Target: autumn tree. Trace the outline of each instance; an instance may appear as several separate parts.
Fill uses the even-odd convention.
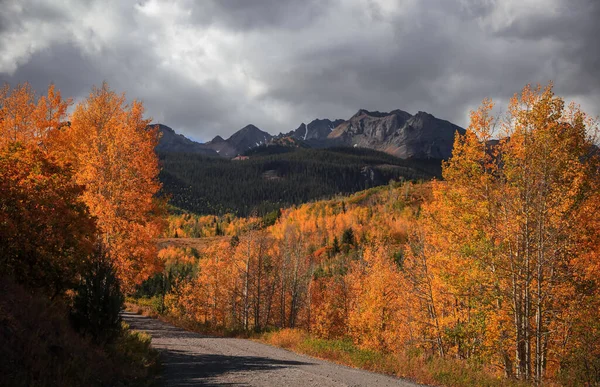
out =
[[[486,326],[482,343],[505,369],[507,375],[541,382],[548,368],[556,368],[558,349],[570,340],[567,333],[573,317],[567,313],[569,303],[574,301],[579,287],[577,279],[579,268],[574,264],[596,248],[585,241],[599,232],[594,223],[581,223],[580,218],[592,201],[597,203],[598,159],[591,134],[596,126],[574,104],[566,108],[563,99],[554,95],[550,85],[544,88],[528,86],[512,98],[506,116],[497,120],[491,113],[493,105],[489,99],[471,115],[471,123],[465,135],[457,135],[452,158],[444,165],[443,174],[445,181],[434,185],[434,201],[426,210],[430,232],[427,243],[432,245],[430,259],[438,269],[432,276],[439,279],[446,294],[454,299],[454,318],[445,321],[448,327],[456,327],[479,313]],[[499,141],[492,141],[494,135],[499,136]]]
[[[430,355],[437,355],[443,358],[446,354],[448,349],[443,333],[442,318],[444,312],[440,303],[445,297],[441,297],[440,276],[434,276],[435,271],[434,266],[435,262],[432,258],[431,243],[427,243],[425,234],[420,224],[416,224],[406,247],[405,258],[402,264],[402,270],[403,282],[408,286],[405,293],[406,301],[410,303],[410,324],[406,327],[412,331],[410,342],[413,346],[422,348]]]
[[[239,278],[239,286],[236,290],[240,301],[240,308],[236,315],[240,317],[240,326],[246,330],[252,329],[257,330],[262,329],[271,317],[275,283],[273,259],[270,248],[272,241],[264,231],[250,231],[241,237],[233,249],[233,262]]]
[[[68,124],[67,117],[67,109],[72,100],[63,100],[60,92],[51,84],[48,88],[46,95],[37,96],[29,84],[25,83],[18,85],[12,90],[6,83],[0,91],[0,146],[6,146],[11,143],[31,144],[47,150],[53,136],[60,127]]]
[[[83,187],[74,183],[72,170],[55,158],[46,154],[33,146],[24,146],[17,143],[9,146],[0,152],[0,272],[10,276],[29,287],[42,289],[52,296],[56,296],[66,289],[74,286],[93,249],[95,230],[94,222],[81,198]]]
[[[0,222],[2,273],[10,275],[30,287],[41,288],[55,296],[74,285],[91,253],[94,240],[95,226],[86,205],[80,200],[85,188],[74,181],[74,172],[70,165],[53,153],[51,147],[52,139],[61,127],[67,124],[67,109],[71,100],[63,100],[59,91],[51,84],[45,95],[37,96],[29,84],[25,83],[12,88],[6,85],[0,90]]]
[[[309,324],[310,331],[320,337],[331,339],[344,337],[348,331],[348,321],[350,284],[348,283],[348,279],[344,276],[321,269],[317,274],[311,285],[310,313]]]
[[[82,198],[97,219],[101,246],[113,262],[124,289],[128,291],[161,268],[157,257],[154,239],[159,236],[163,225],[160,201],[155,197],[160,187],[158,179],[159,165],[154,149],[158,140],[158,130],[146,128],[151,120],[143,118],[144,110],[142,103],[138,101],[126,104],[124,95],[118,95],[105,83],[99,88],[94,88],[86,100],[77,105],[71,117],[71,123],[60,130],[54,141],[58,154],[74,166],[76,183],[86,186]]]
[[[374,349],[386,351],[402,349],[404,343],[408,341],[404,334],[408,330],[400,328],[407,325],[402,317],[403,313],[402,281],[400,273],[387,249],[378,242],[366,249],[362,260],[354,262],[348,276],[348,281],[351,285],[351,298],[348,324],[351,337],[360,345]]]
[[[231,305],[235,304],[232,300],[234,283],[237,279],[237,273],[232,264],[232,251],[227,241],[221,240],[208,246],[202,253],[202,257],[196,264],[195,274],[190,281],[184,281],[175,285],[174,297],[171,297],[170,308],[176,315],[181,315],[211,327],[220,327],[231,326]]]

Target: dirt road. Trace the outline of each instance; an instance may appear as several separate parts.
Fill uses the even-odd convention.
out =
[[[147,317],[125,312],[123,318],[133,329],[145,331],[152,335],[152,345],[161,352],[161,359],[164,367],[163,378],[166,386],[234,386],[297,387],[386,386],[400,386],[405,387],[418,385],[400,379],[351,368],[293,353],[286,350],[247,340],[206,336],[184,330]]]

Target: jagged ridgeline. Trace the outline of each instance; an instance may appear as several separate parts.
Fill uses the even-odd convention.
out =
[[[388,112],[360,110],[347,120],[316,119],[291,131],[274,136],[250,124],[239,130],[226,139],[219,136],[203,144],[192,141],[164,125],[158,125],[163,136],[157,148],[163,164],[162,180],[165,192],[171,196],[171,204],[183,210],[204,214],[236,213],[241,216],[252,214],[260,215],[278,208],[342,194],[350,193],[387,183],[391,180],[425,180],[439,175],[441,160],[450,157],[455,133],[464,133],[464,129],[423,112],[412,115],[399,109]]]
[[[278,208],[333,196],[337,194],[346,194],[389,183],[392,180],[427,180],[440,174],[440,160],[404,160],[382,152],[360,148],[340,148],[317,149],[273,145],[266,147],[256,147],[245,155],[232,160],[220,157],[210,157],[200,154],[173,152],[159,152],[162,168],[161,177],[164,192],[170,196],[170,203],[177,208],[191,212],[205,214],[221,214],[232,212],[242,216],[252,214],[263,215]]]

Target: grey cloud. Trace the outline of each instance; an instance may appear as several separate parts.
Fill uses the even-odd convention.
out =
[[[558,1],[557,12],[524,12],[517,6],[510,20],[498,19],[501,2],[467,0],[406,2],[395,8],[376,0],[338,0],[316,1],[288,0],[217,0],[197,2],[182,1],[160,10],[156,20],[123,3],[105,3],[119,17],[108,20],[113,26],[80,24],[86,7],[73,7],[73,13],[64,14],[50,2],[32,3],[18,14],[18,22],[3,23],[16,15],[0,14],[0,41],[11,44],[3,38],[38,21],[57,25],[52,36],[39,37],[47,40],[27,57],[18,58],[16,71],[0,73],[0,80],[14,83],[28,80],[40,91],[53,81],[67,95],[79,98],[86,95],[92,85],[106,80],[116,90],[144,101],[149,115],[195,139],[206,141],[218,134],[226,136],[250,122],[272,133],[290,130],[314,118],[346,118],[361,108],[380,110],[402,109],[414,113],[421,110],[466,126],[466,112],[487,96],[504,101],[527,84],[555,80],[557,94],[584,99],[594,115],[600,114],[600,48],[598,44],[600,4],[594,0]],[[168,14],[169,9],[178,9],[177,18]],[[151,6],[153,2],[143,2],[140,7]]]
[[[0,31],[14,30],[17,29],[22,28],[24,23],[31,20],[42,20],[52,22],[57,22],[63,19],[64,15],[56,9],[52,2],[34,1],[27,3],[20,2],[16,0],[3,0],[0,4],[3,10],[0,14]]]
[[[255,0],[251,1],[243,0],[208,0],[189,4],[192,11],[192,20],[198,23],[222,25],[236,31],[246,31],[258,29],[272,28],[295,29],[304,27],[328,9],[331,4],[331,0]]]
[[[452,27],[452,23],[463,23],[468,11],[436,2],[436,13],[425,7],[416,10],[417,18],[412,14],[392,21],[397,28],[394,41],[382,42],[382,46],[366,47],[351,45],[336,48],[334,56],[325,62],[320,62],[311,57],[300,58],[289,73],[281,75],[282,83],[275,90],[278,97],[289,100],[295,104],[304,104],[311,90],[319,90],[310,96],[319,104],[334,100],[341,101],[346,109],[339,109],[340,115],[358,107],[378,107],[383,110],[401,108],[410,111],[425,110],[463,125],[466,111],[479,103],[483,97],[491,96],[504,101],[527,83],[545,83],[552,79],[556,80],[557,92],[571,94],[590,93],[598,87],[598,66],[585,67],[588,61],[594,62],[594,53],[569,54],[577,47],[588,47],[595,39],[583,25],[597,26],[590,7],[580,9],[565,22],[557,15],[551,24],[555,29],[562,24],[567,31],[536,35],[532,32],[547,29],[548,18],[528,19],[530,32],[508,36],[509,26],[498,32],[487,31],[476,23],[461,24],[459,28]],[[552,39],[551,49],[545,50],[539,45],[541,39]],[[576,35],[579,40],[573,46],[570,27],[582,30]],[[488,13],[494,4],[489,4],[476,12]],[[585,85],[578,85],[589,75],[595,79]],[[452,78],[459,78],[460,84],[451,85]],[[316,62],[320,68],[311,68]],[[583,23],[575,28],[574,23]]]
[[[51,82],[56,85],[64,96],[76,98],[84,96],[90,89],[92,84],[103,81],[99,71],[94,62],[85,57],[77,48],[67,44],[58,44],[49,49],[42,50],[33,54],[28,62],[20,66],[14,73],[9,75],[0,73],[0,82],[15,86],[19,83],[29,82],[36,91],[43,92]]]

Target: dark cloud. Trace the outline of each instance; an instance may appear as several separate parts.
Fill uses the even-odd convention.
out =
[[[85,57],[79,49],[68,44],[58,44],[50,48],[41,50],[33,54],[29,60],[18,68],[13,74],[0,74],[0,82],[14,85],[24,82],[29,82],[35,90],[42,91],[46,89],[50,83],[55,84],[61,91],[63,95],[75,98],[82,97],[89,92],[91,86],[102,82],[102,76],[94,61]]]
[[[235,31],[245,31],[277,28],[288,29],[296,29],[305,27],[327,11],[331,4],[331,0],[255,0],[251,1],[245,0],[207,0],[190,4],[192,20],[196,23],[220,25]]]
[[[465,126],[469,109],[475,108],[485,96],[504,102],[527,83],[545,83],[554,79],[557,94],[576,99],[593,115],[600,114],[600,45],[595,41],[600,34],[600,3],[595,0],[454,0],[395,1],[389,0],[286,0],[142,1],[134,5],[116,1],[4,1],[0,17],[0,81],[15,83],[27,81],[41,91],[52,81],[67,95],[82,99],[92,86],[106,80],[114,89],[144,101],[149,115],[197,140],[208,140],[217,134],[226,136],[250,122],[270,132],[288,131],[313,118],[347,118],[360,108],[388,110],[399,108],[413,113],[422,110]]]

